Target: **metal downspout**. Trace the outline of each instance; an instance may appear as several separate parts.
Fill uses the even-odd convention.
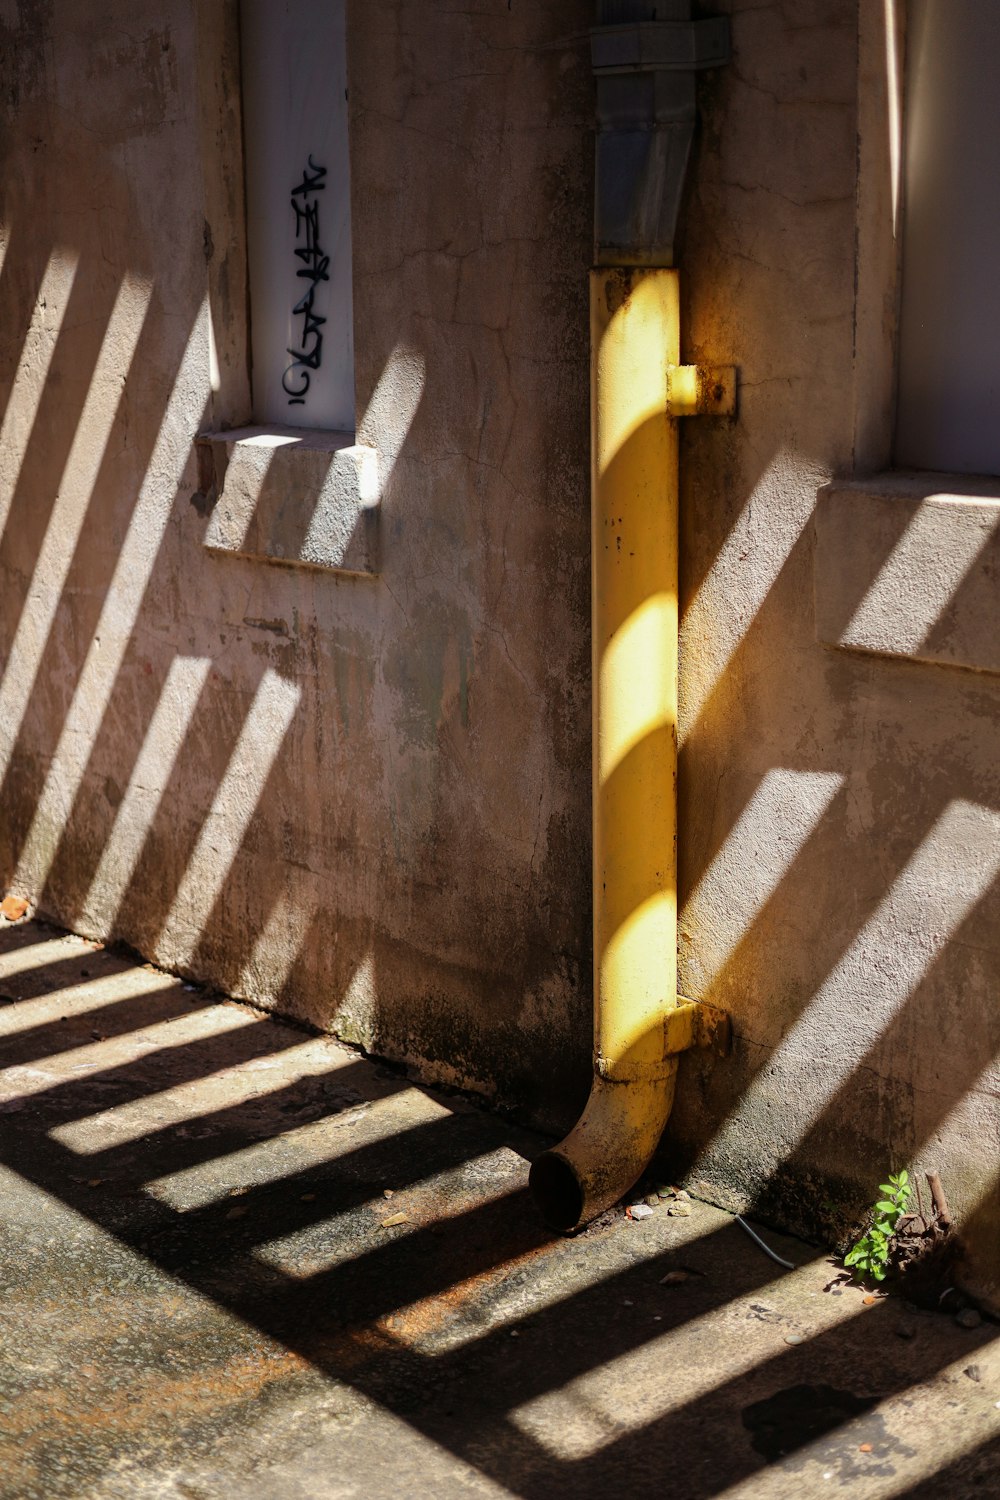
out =
[[[631,0],[603,0],[591,41],[598,91],[595,233],[598,266],[590,277],[592,493],[594,1080],[584,1114],[564,1141],[535,1160],[529,1182],[544,1217],[556,1230],[571,1231],[613,1204],[634,1184],[650,1161],[672,1108],[678,1054],[692,1044],[726,1046],[729,1022],[721,1012],[678,996],[676,977],[676,829],[678,594],[678,418],[700,412],[727,414],[734,410],[735,372],[679,365],[679,280],[672,264],[675,226],[694,126],[694,69],[717,65],[728,58],[728,29],[725,20],[691,21],[689,0],[652,4]]]

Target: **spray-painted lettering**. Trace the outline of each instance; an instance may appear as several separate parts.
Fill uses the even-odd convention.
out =
[[[320,282],[329,280],[329,255],[325,254],[320,243],[319,202],[315,195],[325,188],[326,168],[315,164],[310,153],[301,183],[292,188],[291,203],[296,223],[296,256],[302,263],[295,275],[308,283],[306,290],[293,309],[293,315],[302,319],[299,347],[289,347],[286,351],[292,358],[282,377],[282,384],[291,405],[305,404],[311,381],[311,372],[320,369],[323,341],[322,329],[326,319],[313,311],[316,289]]]

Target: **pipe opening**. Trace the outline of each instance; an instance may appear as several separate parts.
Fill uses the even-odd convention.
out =
[[[529,1187],[545,1222],[554,1230],[564,1233],[576,1228],[583,1217],[584,1191],[573,1167],[563,1156],[554,1151],[547,1151],[537,1158],[530,1168]]]

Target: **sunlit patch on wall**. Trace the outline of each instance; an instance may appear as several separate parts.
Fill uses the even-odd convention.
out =
[[[422,352],[401,342],[390,353],[358,427],[358,441],[378,447],[380,484],[384,488],[390,478],[401,453],[420,404],[426,384],[426,362]]]
[[[268,667],[261,679],[232,753],[163,926],[160,944],[169,951],[171,962],[179,967],[191,962],[206,923],[258,805],[272,767],[279,754],[302,695],[302,688]]]
[[[813,513],[816,489],[829,477],[804,455],[782,449],[766,468],[682,617],[683,672],[681,686],[679,742],[683,745],[729,667]]]
[[[9,482],[0,492],[0,538],[2,538],[39,405],[48,381],[50,368],[79,264],[79,254],[74,250],[57,247],[51,252],[41,283],[32,316],[17,365],[13,385],[0,427],[0,448]]]
[[[318,896],[309,890],[308,883],[292,866],[283,875],[283,883],[267,919],[255,939],[250,957],[243,967],[238,984],[238,992],[255,997],[266,995],[277,998],[287,981],[307,939],[311,924],[319,905]]]
[[[956,798],[945,809],[801,1016],[785,1031],[764,1068],[747,1086],[738,1106],[699,1157],[695,1171],[710,1176],[709,1160],[714,1157],[742,1159],[750,1149],[744,1138],[759,1114],[767,1117],[767,1129],[757,1133],[757,1167],[761,1174],[775,1170],[823,1113],[829,1102],[847,1083],[886,1026],[893,1020],[1000,872],[1000,811]],[[872,973],[878,973],[883,1002],[872,1006]]]
[[[690,975],[689,983],[708,994],[730,955],[776,891],[782,879],[824,817],[844,778],[840,773],[773,768],[765,774],[716,855],[685,902],[680,918],[681,934],[691,942],[686,952]]]
[[[205,686],[211,666],[211,659],[179,656],[172,661],[165,682],[101,856],[82,909],[86,913],[100,911],[111,924],[127,892],[166,785],[182,747],[199,698]]]
[[[976,506],[960,495],[933,494],[923,499],[840,635],[841,645],[862,647],[886,634],[886,621],[891,621],[896,653],[916,655],[980,555],[992,544],[997,523],[996,507]],[[950,524],[942,527],[942,506],[954,511]]]
[[[100,617],[81,670],[14,877],[23,889],[40,890],[47,879],[57,846],[51,838],[51,830],[65,827],[106,712],[117,677],[133,634],[160,547],[173,510],[174,496],[191,456],[189,392],[206,365],[206,320],[199,310],[188,340],[101,610]]]

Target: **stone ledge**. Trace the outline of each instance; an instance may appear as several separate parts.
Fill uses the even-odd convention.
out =
[[[934,474],[891,473],[864,480],[833,482],[819,491],[815,523],[814,573],[817,640],[828,646],[1000,674],[1000,479]]]
[[[204,546],[215,552],[228,552],[273,563],[371,575],[379,571],[379,509],[378,456],[374,449],[357,445],[352,434],[306,430],[280,426],[254,427],[199,435],[197,442],[200,503],[210,515]]]

